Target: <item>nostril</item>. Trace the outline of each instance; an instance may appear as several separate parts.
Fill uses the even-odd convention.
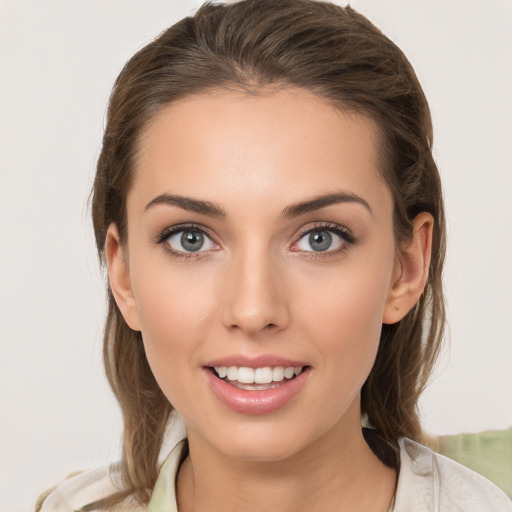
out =
[[[262,330],[270,330],[270,331],[279,329],[278,325],[274,323],[270,323],[266,325],[265,325]],[[232,330],[241,329],[246,331],[247,327],[248,326],[245,326],[245,330],[243,324],[239,325],[240,324],[234,324],[228,327]],[[255,328],[254,331],[260,330]]]

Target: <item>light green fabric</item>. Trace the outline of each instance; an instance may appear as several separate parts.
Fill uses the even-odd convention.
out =
[[[161,468],[158,478],[152,493],[152,496],[147,508],[147,512],[178,512],[177,508],[175,490],[175,478],[182,456],[184,450],[186,446],[186,440],[182,440],[172,450]]]
[[[156,483],[152,493],[152,496],[147,508],[147,512],[177,512],[177,503],[175,491],[175,479],[180,461],[182,460],[183,452],[186,446],[186,440],[184,439],[175,446],[165,461],[161,469]],[[393,503],[388,511],[393,512]]]
[[[500,432],[484,432],[476,434],[463,434],[452,436],[443,436],[438,439],[438,451],[483,475],[500,487],[512,497],[512,429]],[[175,488],[175,480],[178,468],[186,448],[186,440],[182,440],[172,450],[162,467],[147,508],[147,512],[177,512]],[[436,479],[426,471],[420,468],[419,475],[415,475],[413,471],[403,471],[406,467],[402,467],[399,483],[398,497],[410,505],[412,497],[408,494],[418,491],[422,485],[427,485],[428,496],[432,495],[431,487]],[[426,461],[432,464],[432,453],[426,448],[409,441],[409,445],[414,445]],[[412,464],[413,460],[409,458],[406,451],[402,447],[401,452],[402,464]],[[446,462],[438,461],[437,464],[446,466],[443,474],[447,473],[446,469],[451,469]],[[452,468],[457,475],[464,469]],[[405,477],[416,479],[410,482],[404,480]],[[490,497],[489,490],[487,489],[483,495]],[[458,491],[449,487],[445,491]],[[414,459],[416,466],[419,459]],[[473,472],[474,478],[478,478]]]
[[[488,431],[471,434],[462,434],[438,437],[438,452],[445,455],[484,476],[500,487],[512,498],[512,428],[502,431]]]

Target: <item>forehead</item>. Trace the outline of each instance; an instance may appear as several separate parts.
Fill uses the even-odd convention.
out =
[[[294,89],[285,89],[266,93],[252,94],[241,92],[213,91],[190,96],[164,107],[147,126],[141,135],[135,165],[135,176],[129,195],[148,201],[159,194],[169,193],[200,196],[219,202],[233,199],[237,196],[247,201],[268,201],[277,196],[284,201],[293,202],[307,196],[325,193],[337,188],[376,199],[386,187],[379,172],[380,138],[377,127],[369,117],[336,108],[326,100],[307,91]]]

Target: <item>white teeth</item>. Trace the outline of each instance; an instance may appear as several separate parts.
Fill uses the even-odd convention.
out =
[[[230,381],[237,381],[243,384],[269,384],[273,382],[281,382],[286,378],[287,380],[299,375],[303,371],[303,367],[263,367],[254,369],[249,367],[223,366],[216,366],[215,370],[220,378],[226,378]]]
[[[287,367],[284,372],[284,374],[285,378],[290,379],[295,375],[295,369],[292,367]]]
[[[273,375],[272,368],[268,367],[263,367],[265,368],[257,368],[254,373],[254,382],[258,384],[266,384],[272,382],[273,378]]]
[[[278,382],[282,381],[284,379],[285,371],[284,367],[277,367],[272,369],[272,380]]]
[[[251,384],[255,382],[256,375],[255,375],[259,370],[258,368],[255,372],[255,370],[251,368],[244,367],[240,367],[238,370],[238,378],[236,379],[229,379],[232,380],[238,380],[238,382],[242,383]]]
[[[234,366],[232,366],[227,369],[227,379],[230,380],[238,380],[238,368]]]

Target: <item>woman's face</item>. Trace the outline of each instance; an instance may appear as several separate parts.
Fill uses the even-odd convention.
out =
[[[141,331],[149,363],[164,394],[185,419],[189,437],[232,457],[248,460],[274,460],[286,458],[330,436],[360,430],[360,390],[373,365],[382,325],[392,307],[390,294],[400,274],[393,235],[391,194],[378,171],[378,138],[374,124],[367,118],[333,109],[325,100],[302,90],[282,90],[254,95],[234,92],[209,92],[188,97],[163,109],[141,136],[134,181],[127,197],[128,240],[124,260],[117,258],[122,292],[116,295],[129,326]],[[290,379],[289,368],[298,368],[299,375]]]

